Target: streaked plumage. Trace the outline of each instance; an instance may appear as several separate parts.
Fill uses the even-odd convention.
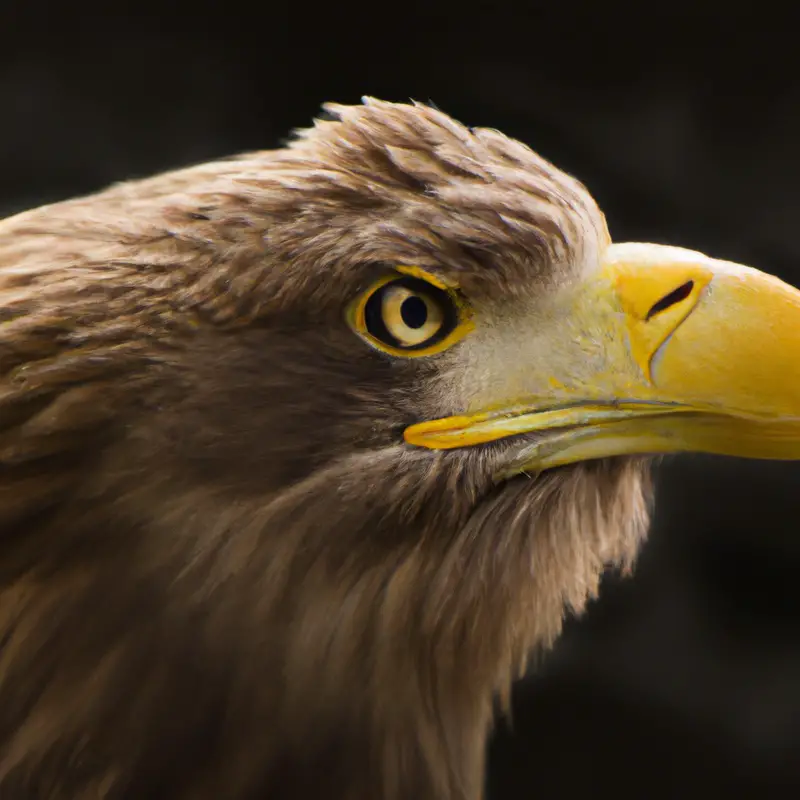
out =
[[[402,432],[417,422],[458,414],[508,385],[484,365],[504,325],[592,269],[609,243],[604,218],[585,189],[521,144],[491,130],[469,130],[433,108],[368,101],[361,107],[338,107],[284,150],[254,153],[111,188],[97,195],[38,209],[0,223],[0,445],[0,796],[23,800],[62,798],[395,798],[475,800],[482,791],[485,743],[496,697],[505,695],[532,651],[557,637],[565,607],[580,609],[595,591],[605,563],[630,563],[646,530],[649,489],[646,458],[625,455],[496,480],[520,438],[449,450],[410,446]],[[348,326],[343,309],[381,270],[411,264],[457,283],[477,314],[475,335],[428,359],[391,358],[362,342]]]

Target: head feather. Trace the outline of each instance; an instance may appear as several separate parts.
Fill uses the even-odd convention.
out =
[[[631,560],[646,527],[648,491],[643,461],[599,462],[495,485],[492,450],[433,454],[406,450],[397,432],[425,410],[425,386],[433,367],[389,362],[355,348],[341,308],[383,266],[407,263],[449,272],[470,293],[499,302],[546,287],[583,268],[608,238],[602,216],[585,188],[527,148],[495,131],[466,128],[431,106],[394,104],[368,98],[359,106],[326,105],[328,115],[281,150],[253,153],[116,186],[94,195],[32,210],[0,223],[0,573],[0,795],[12,797],[287,797],[478,798],[494,698],[507,690],[533,648],[548,645],[558,633],[565,607],[579,610],[595,590],[604,563]]]

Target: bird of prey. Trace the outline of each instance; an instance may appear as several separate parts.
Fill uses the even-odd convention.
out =
[[[469,129],[430,106],[371,100],[336,106],[283,149],[252,153],[115,186],[95,195],[30,210],[0,224],[0,797],[16,800],[212,800],[323,797],[333,800],[476,800],[482,796],[485,746],[495,710],[530,657],[557,637],[565,609],[581,610],[607,564],[631,564],[648,526],[650,456],[683,450],[789,460],[800,456],[800,292],[759,271],[675,247],[612,242],[603,215],[584,186],[517,141],[491,129]]]

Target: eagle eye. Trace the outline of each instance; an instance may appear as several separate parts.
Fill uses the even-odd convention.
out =
[[[469,330],[469,318],[465,304],[457,292],[417,268],[399,267],[394,275],[382,278],[363,293],[350,310],[350,325],[372,346],[390,354],[408,357],[418,357],[440,352],[450,346]]]

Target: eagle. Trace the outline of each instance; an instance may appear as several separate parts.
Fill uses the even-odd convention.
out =
[[[366,100],[354,105],[327,104],[323,115],[284,146],[118,184],[95,194],[23,212],[0,224],[0,796],[17,800],[219,800],[324,797],[334,800],[476,800],[483,795],[486,740],[516,677],[557,639],[565,613],[582,610],[607,566],[631,567],[648,528],[653,457],[686,451],[775,459],[800,458],[800,291],[760,271],[666,244],[613,243],[604,217],[586,187],[519,142],[491,129],[469,128],[429,105]]]

